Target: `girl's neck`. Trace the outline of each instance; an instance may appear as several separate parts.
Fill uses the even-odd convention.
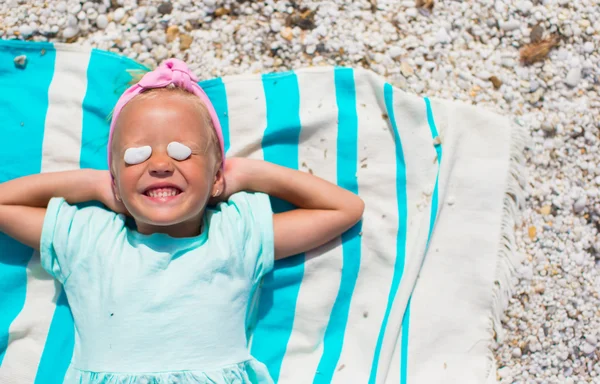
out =
[[[202,228],[203,219],[203,215],[199,215],[199,216],[190,220],[172,225],[166,226],[161,226],[153,225],[136,221],[137,231],[142,234],[146,235],[150,235],[154,233],[161,233],[166,234],[174,238],[185,238],[194,237],[200,235],[204,228]]]

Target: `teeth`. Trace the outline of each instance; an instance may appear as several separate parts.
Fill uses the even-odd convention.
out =
[[[163,198],[168,197],[175,196],[179,193],[177,189],[173,188],[160,188],[158,189],[154,189],[147,192],[147,196],[154,198]]]

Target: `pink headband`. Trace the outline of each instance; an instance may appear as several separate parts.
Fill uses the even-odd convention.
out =
[[[154,70],[144,75],[142,79],[136,84],[127,89],[120,97],[114,109],[109,133],[108,146],[108,156],[109,168],[111,161],[111,146],[114,129],[118,117],[124,106],[136,96],[148,89],[163,88],[171,84],[183,89],[199,97],[208,110],[218,138],[222,155],[222,165],[225,159],[224,143],[221,126],[216,112],[208,97],[201,87],[197,84],[198,78],[192,73],[184,62],[178,59],[172,58],[167,60]]]

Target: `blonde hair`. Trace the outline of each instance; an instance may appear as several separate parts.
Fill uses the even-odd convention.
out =
[[[137,100],[141,100],[156,97],[164,92],[176,93],[189,98],[196,104],[203,118],[202,119],[203,126],[207,128],[209,133],[209,139],[205,151],[208,151],[211,144],[218,165],[223,161],[220,147],[220,143],[214,125],[207,107],[197,96],[183,88],[178,87],[174,84],[170,84],[166,87],[150,89],[142,91],[139,95],[135,96],[128,104],[132,101]],[[138,83],[141,79],[148,71],[142,70],[126,70],[131,75],[131,79],[128,84],[130,86]],[[113,117],[114,108],[108,117],[109,121]],[[123,109],[127,106],[125,105]]]

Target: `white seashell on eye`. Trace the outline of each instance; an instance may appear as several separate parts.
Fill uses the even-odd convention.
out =
[[[178,142],[170,142],[167,147],[167,152],[170,157],[181,162],[191,156],[192,150],[187,146]]]
[[[133,165],[139,164],[149,159],[152,153],[152,148],[149,146],[144,146],[140,147],[135,147],[126,149],[124,155],[124,160],[126,164]]]

